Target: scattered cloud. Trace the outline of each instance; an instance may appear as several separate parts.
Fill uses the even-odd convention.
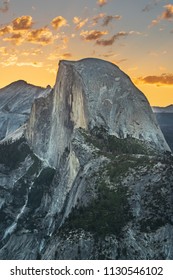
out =
[[[3,36],[7,34],[10,34],[13,30],[11,26],[6,26],[0,29],[0,36]]]
[[[75,17],[73,18],[73,22],[76,26],[76,28],[77,30],[81,28],[88,22],[88,18],[82,20],[80,17]]]
[[[11,55],[10,55],[6,60],[1,62],[0,64],[5,67],[10,66],[16,65],[16,63],[18,59],[17,55],[15,54]]]
[[[24,57],[32,56],[36,56],[42,54],[43,52],[40,48],[34,49],[36,48],[31,48],[29,49],[25,49],[21,51],[23,52],[20,52],[20,56],[26,56]]]
[[[108,1],[106,0],[98,0],[97,3],[100,7],[101,7],[107,4]]]
[[[1,56],[5,56],[8,55],[8,52],[6,47],[0,47],[0,52]]]
[[[20,45],[25,39],[22,33],[14,33],[16,34],[12,34],[11,37],[4,38],[3,41],[7,41],[11,42],[16,45]]]
[[[159,15],[156,19],[152,20],[151,25],[148,27],[151,27],[157,25],[160,21],[164,20],[173,21],[173,5],[171,4],[166,5],[164,7],[165,9],[160,16]]]
[[[59,16],[55,18],[54,18],[51,23],[51,24],[54,29],[58,29],[62,27],[67,25],[67,21],[64,17],[60,16]]]
[[[111,57],[117,56],[120,54],[115,54],[114,52],[110,51],[106,53],[99,55],[102,57],[108,58]]]
[[[132,35],[142,35],[142,33],[138,31],[131,30],[130,32],[129,30],[129,34]]]
[[[12,22],[12,27],[14,31],[24,30],[28,30],[31,29],[34,23],[31,16],[20,16],[22,17],[15,18]]]
[[[111,37],[110,39],[105,39],[97,40],[96,43],[97,45],[104,46],[109,46],[113,45],[113,43],[117,40],[118,40],[122,37],[126,37],[129,33],[122,31],[120,32],[119,32]]]
[[[124,58],[117,60],[112,62],[112,63],[117,64],[123,63],[124,62],[128,60],[125,58]]]
[[[37,44],[46,45],[53,43],[54,39],[52,32],[46,27],[44,27],[39,29],[38,29],[30,31],[30,32],[27,37],[26,40],[31,43]]]
[[[163,19],[172,20],[173,18],[173,5],[169,4],[164,6],[165,8],[165,10],[162,14],[161,18]]]
[[[16,65],[20,67],[25,66],[30,66],[38,68],[43,67],[43,63],[41,62],[17,62]]]
[[[97,40],[98,39],[107,34],[108,34],[108,31],[90,30],[92,31],[82,31],[80,34],[83,39],[87,41]]]
[[[98,24],[99,20],[105,17],[107,15],[104,13],[99,13],[98,15],[94,16],[92,20],[93,22],[92,26],[93,24],[93,26],[97,24]]]
[[[72,57],[72,54],[70,53],[65,53],[60,56],[64,59],[67,59]]]
[[[144,12],[148,12],[160,3],[162,0],[153,0],[153,1],[146,5],[142,10]]]
[[[108,15],[104,17],[102,26],[108,26],[110,22],[112,22],[114,20],[120,20],[122,17],[120,15],[110,16],[112,15]]]
[[[4,0],[1,7],[0,6],[0,11],[1,13],[5,13],[9,11],[9,0]]]
[[[142,83],[145,84],[152,84],[158,86],[172,86],[173,84],[173,74],[165,73],[159,76],[152,75],[154,76],[139,77],[137,80]]]

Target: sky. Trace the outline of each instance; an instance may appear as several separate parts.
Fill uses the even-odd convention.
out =
[[[121,70],[127,73],[135,84],[146,96],[152,106],[166,106],[173,103],[173,1],[159,0],[62,0],[0,0],[0,88],[5,86],[16,80],[22,79],[32,84],[46,87],[48,85],[54,86],[58,69],[59,60],[77,60],[88,57],[95,57],[109,61],[119,66]]]

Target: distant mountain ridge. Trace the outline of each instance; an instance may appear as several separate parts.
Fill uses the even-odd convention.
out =
[[[51,89],[49,88],[45,89],[45,88],[32,85],[23,80],[19,80],[17,81],[12,83],[0,89],[0,140],[12,133],[26,122],[29,116],[34,99],[36,98],[42,93]]]
[[[169,105],[165,107],[161,107],[155,106],[152,107],[154,113],[173,113],[173,104]]]

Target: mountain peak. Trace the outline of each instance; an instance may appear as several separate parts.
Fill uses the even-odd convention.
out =
[[[127,75],[112,63],[103,60],[92,58],[88,58],[77,61],[69,61],[65,60],[61,61],[54,90],[53,98],[52,119],[48,117],[51,128],[47,128],[48,133],[41,131],[45,126],[45,116],[41,117],[41,103],[36,105],[38,107],[39,117],[31,116],[32,130],[28,129],[28,138],[33,144],[37,146],[35,150],[43,158],[47,158],[54,167],[57,163],[68,145],[73,134],[74,129],[81,127],[89,131],[96,127],[102,127],[108,131],[108,134],[113,135],[119,138],[125,138],[129,136],[145,141],[149,143],[159,150],[170,150],[158,125],[149,103],[143,93],[138,90]],[[35,120],[35,124],[37,128],[33,136],[33,120]],[[44,135],[44,143],[41,143],[41,135]],[[36,107],[32,113],[36,114]],[[50,107],[47,103],[46,108]]]

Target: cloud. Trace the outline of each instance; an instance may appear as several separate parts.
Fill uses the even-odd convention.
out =
[[[6,47],[0,47],[0,52],[1,56],[5,56],[8,55],[8,52]]]
[[[101,7],[107,4],[108,1],[106,0],[98,0],[97,3],[100,7]]]
[[[26,39],[28,42],[36,44],[47,45],[53,43],[54,39],[52,32],[46,27],[44,27],[42,28],[30,31]]]
[[[78,17],[74,17],[73,19],[73,23],[77,26],[76,27],[77,30],[81,28],[88,22],[88,18],[82,20],[82,19]]]
[[[157,5],[159,4],[157,3],[159,3],[163,0],[153,0],[153,1],[145,6],[142,10],[144,12],[148,12],[152,9]]]
[[[173,5],[171,4],[166,5],[164,7],[165,9],[160,16],[159,15],[156,19],[152,20],[151,25],[148,27],[151,27],[157,25],[160,21],[164,20],[173,21]]]
[[[27,30],[31,29],[34,23],[31,16],[20,16],[22,17],[15,18],[12,22],[12,26],[14,31],[16,30],[20,31],[19,30],[21,31],[22,30]]]
[[[116,15],[112,16],[113,15],[106,15],[105,13],[101,13],[97,15],[92,18],[93,24],[92,22],[92,26],[94,26],[99,23],[100,20],[102,20],[102,24],[100,25],[104,26],[108,26],[111,21],[116,20],[120,20],[122,17],[120,15]]]
[[[124,58],[117,60],[112,62],[112,63],[117,64],[123,63],[124,62],[128,60],[125,58]]]
[[[3,35],[10,34],[12,31],[12,27],[10,26],[6,26],[0,29],[0,36],[5,36]]]
[[[80,34],[83,39],[87,41],[97,40],[98,39],[107,34],[108,34],[108,31],[90,30],[92,31],[82,31]]]
[[[139,77],[137,80],[142,83],[145,84],[153,84],[159,86],[172,86],[173,84],[173,74],[165,73],[163,74],[159,76],[152,75],[154,76]]]
[[[16,45],[20,45],[25,39],[23,36],[23,34],[19,33],[15,33],[14,35],[13,33],[11,37],[4,38],[3,41],[7,41],[11,42]]]
[[[109,15],[104,17],[102,26],[108,26],[111,21],[115,20],[119,20],[122,18],[120,17],[122,16],[118,15],[113,16]]]
[[[115,54],[114,52],[110,51],[104,54],[102,54],[99,56],[107,58],[115,56],[118,56],[120,54]]]
[[[2,6],[1,8],[0,6],[0,11],[1,13],[5,13],[8,12],[9,8],[9,0],[4,0]]]
[[[98,24],[99,20],[105,17],[107,15],[105,13],[101,13],[93,17],[92,22],[93,20],[93,25],[92,23],[93,26],[97,24]]]
[[[171,20],[173,19],[173,5],[169,4],[164,6],[165,7],[165,11],[163,12],[161,17],[162,19]]]
[[[60,16],[59,16],[55,18],[54,18],[51,23],[51,24],[54,29],[58,29],[62,27],[67,25],[67,21],[64,17]]]
[[[18,59],[19,58],[15,55],[17,54],[12,54],[14,55],[11,55],[4,61],[0,63],[1,65],[6,67],[9,66],[16,65],[16,63]]]
[[[64,59],[67,59],[72,57],[72,54],[70,53],[65,53],[60,56]]]
[[[17,62],[16,65],[20,67],[25,66],[30,66],[34,67],[39,68],[43,66],[43,63],[41,62]]]
[[[128,35],[128,33],[123,31],[122,31],[120,32],[119,32],[111,37],[110,39],[105,39],[97,40],[96,43],[97,45],[104,46],[109,46],[113,45],[113,43],[117,40],[118,40],[122,37],[124,37]]]

